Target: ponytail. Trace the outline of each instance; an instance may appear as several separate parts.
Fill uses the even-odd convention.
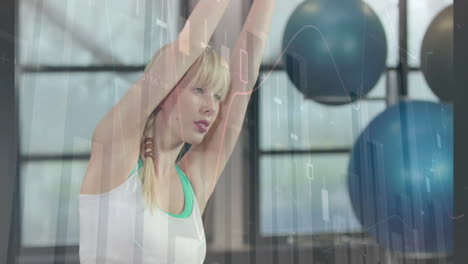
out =
[[[157,203],[154,191],[155,180],[154,161],[153,162],[154,154],[154,149],[153,130],[155,118],[156,113],[153,112],[149,117],[145,126],[143,137],[143,145],[144,159],[143,164],[142,173],[140,173],[140,179],[142,184],[142,188],[143,196],[145,201],[145,205],[151,212],[155,212],[156,206],[157,208]]]

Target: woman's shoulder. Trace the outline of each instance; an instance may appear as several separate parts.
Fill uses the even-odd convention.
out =
[[[127,182],[136,176],[142,167],[143,163],[139,158],[135,160],[124,162],[120,162],[105,160],[104,159],[98,160],[92,157],[89,162],[87,170],[82,182],[80,193],[80,196],[86,197],[108,195],[117,191]]]

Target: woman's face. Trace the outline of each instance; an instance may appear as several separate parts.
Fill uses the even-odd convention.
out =
[[[179,136],[184,142],[194,145],[200,144],[205,136],[213,125],[217,117],[221,101],[221,95],[215,92],[215,87],[203,86],[196,85],[195,82],[188,80],[183,80],[175,87],[165,104],[170,113],[168,116],[170,129],[174,134]]]

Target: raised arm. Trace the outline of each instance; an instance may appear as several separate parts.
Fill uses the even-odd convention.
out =
[[[252,91],[258,77],[265,46],[269,36],[272,18],[276,4],[276,0],[254,0],[250,11],[243,28],[235,45],[231,54],[230,62],[231,76],[232,80],[231,95],[240,92]]]
[[[142,76],[127,92],[122,98],[104,117],[99,123],[94,132],[94,138],[102,143],[109,140],[113,142],[123,140],[138,141],[143,131],[147,118],[169,93],[190,67],[201,54],[216,28],[228,5],[231,0],[200,0],[195,7],[178,37],[175,41],[168,44],[155,55],[149,68]],[[112,134],[112,138],[108,137]]]
[[[276,4],[276,0],[254,0],[250,11],[243,28],[235,45],[231,54],[230,62],[231,76],[232,80],[231,85],[227,99],[220,109],[223,116],[220,126],[224,132],[218,134],[219,140],[221,144],[213,144],[212,148],[216,147],[217,156],[216,167],[216,171],[220,174],[224,169],[232,153],[242,128],[250,97],[258,77],[264,51],[268,39],[271,26],[272,18]]]
[[[207,134],[201,144],[195,146],[188,152],[184,158],[190,163],[204,164],[204,172],[196,172],[205,177],[211,177],[203,181],[207,184],[204,191],[207,198],[209,197],[213,190],[233,151],[241,130],[251,93],[256,82],[258,76],[264,50],[269,34],[273,12],[276,4],[275,0],[254,0],[249,13],[242,30],[231,54],[230,62],[231,78],[231,86],[225,100],[220,106],[220,112],[217,121]]]

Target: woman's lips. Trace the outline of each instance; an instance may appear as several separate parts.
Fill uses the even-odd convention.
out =
[[[205,125],[201,123],[195,123],[195,125],[197,128],[199,132],[204,133],[208,130],[207,129]]]

